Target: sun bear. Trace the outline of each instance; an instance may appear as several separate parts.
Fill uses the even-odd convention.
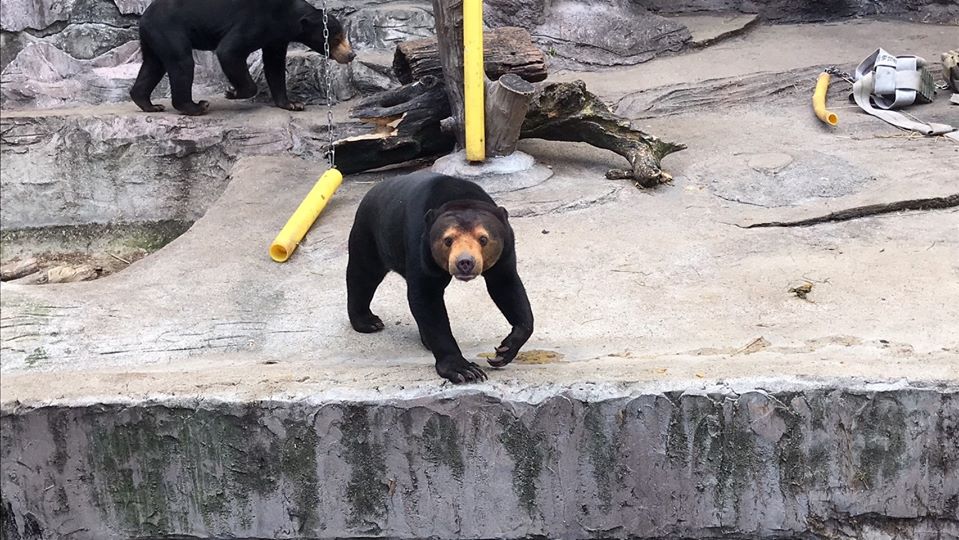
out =
[[[286,63],[287,47],[290,42],[299,42],[322,54],[325,47],[323,13],[303,0],[156,0],[147,7],[139,21],[139,35],[143,61],[137,78],[130,92],[131,98],[145,112],[163,111],[163,106],[151,103],[151,94],[166,72],[169,76],[172,105],[184,115],[202,115],[208,108],[208,101],[194,102],[192,96],[194,69],[193,49],[215,51],[220,64],[232,87],[225,95],[228,99],[244,99],[256,96],[257,87],[249,72],[246,59],[253,52],[261,48],[265,77],[276,106],[293,111],[303,110],[303,103],[289,101],[286,85]],[[330,14],[327,25],[330,57],[344,65],[355,57],[341,23]]]
[[[453,278],[466,282],[483,275],[489,295],[513,328],[496,350],[496,357],[487,361],[492,367],[502,367],[511,362],[533,333],[533,315],[525,289],[518,274],[513,231],[508,221],[508,213],[475,183],[431,172],[419,172],[382,181],[369,191],[358,206],[348,245],[347,283],[349,320],[356,331],[366,333],[381,331],[385,325],[369,308],[377,288],[390,270],[396,272],[406,279],[408,301],[423,343],[434,354],[436,373],[454,383],[476,382],[487,378],[479,365],[465,359],[452,333],[443,293]]]

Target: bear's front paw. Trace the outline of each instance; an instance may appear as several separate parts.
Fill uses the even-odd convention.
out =
[[[513,361],[519,352],[519,346],[514,347],[507,344],[508,339],[495,349],[496,356],[487,360],[490,366],[497,368],[504,367]]]
[[[255,86],[250,88],[245,89],[241,89],[229,88],[224,94],[225,98],[230,100],[245,99],[251,98],[256,96],[257,92],[257,88]]]
[[[291,101],[289,102],[277,104],[277,106],[283,109],[291,111],[301,111],[305,110],[305,104],[302,102]]]
[[[437,361],[436,366],[437,373],[442,377],[456,384],[479,382],[487,379],[485,372],[476,364],[461,357],[455,357]]]
[[[189,104],[181,109],[180,109],[182,114],[190,116],[199,116],[204,114],[208,111],[209,107],[209,102],[202,99],[200,102],[194,103]]]
[[[371,313],[369,315],[363,316],[351,317],[351,324],[357,332],[366,333],[373,333],[383,330],[385,326],[381,319],[377,316]]]

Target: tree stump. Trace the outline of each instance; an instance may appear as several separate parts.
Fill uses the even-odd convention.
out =
[[[505,156],[512,154],[515,150],[535,89],[533,85],[514,74],[507,74],[495,81],[486,80],[485,122],[486,126],[485,144],[486,155],[490,157]]]
[[[532,43],[529,33],[525,29],[514,27],[504,27],[487,30],[484,34],[484,67],[486,76],[495,81],[505,74],[512,73],[529,82],[539,82],[546,79],[547,71],[544,53]],[[402,42],[397,46],[393,61],[393,71],[400,83],[408,84],[427,76],[443,78],[443,70],[440,60],[437,37],[431,37]]]

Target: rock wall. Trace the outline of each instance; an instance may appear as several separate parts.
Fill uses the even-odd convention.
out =
[[[959,536],[959,448],[954,437],[959,426],[959,396],[955,389],[899,387],[875,390],[815,388],[737,394],[726,388],[703,393],[619,393],[597,388],[540,389],[538,401],[466,391],[407,399],[397,396],[370,401],[313,401],[230,403],[187,401],[12,408],[2,412],[0,517],[6,538],[22,540],[160,538],[558,538],[846,538],[933,539]]]
[[[758,13],[773,21],[803,21],[874,15],[898,17],[927,22],[959,24],[959,4],[950,0],[895,0],[879,3],[868,0],[791,1],[783,0],[620,0],[486,0],[486,23],[491,26],[519,26],[529,30],[538,44],[550,55],[552,67],[581,69],[641,63],[665,52],[681,50],[691,38],[684,25],[661,15],[716,11]],[[0,42],[0,103],[7,109],[64,107],[72,105],[124,101],[141,63],[136,42],[137,19],[150,0],[6,0],[1,3]],[[433,34],[432,6],[430,0],[362,0],[351,2],[330,2],[333,12],[345,22],[357,50],[374,52],[349,66],[335,66],[336,99],[343,100],[396,85],[389,70],[389,55],[398,41]],[[303,52],[291,72],[293,95],[310,103],[325,100],[321,86],[316,85],[318,54]],[[207,96],[223,93],[227,84],[212,53],[197,53],[196,95]],[[169,95],[166,80],[157,91],[158,98]],[[251,56],[250,63],[254,68],[259,60]]]
[[[801,1],[787,0],[632,0],[636,3],[656,13],[671,14],[711,11],[720,11],[750,13],[758,13],[768,20],[784,22],[806,22],[830,20],[852,17],[875,16],[902,19],[919,22],[943,24],[959,24],[959,4],[953,0],[896,0],[879,2],[872,0],[805,0]]]
[[[128,91],[136,77],[141,62],[137,40],[137,20],[149,0],[6,0],[1,3],[0,42],[2,49],[0,60],[0,101],[5,109],[50,108],[128,101]],[[395,43],[411,36],[430,35],[433,23],[429,1],[415,0],[363,7],[330,4],[334,12],[349,28],[358,51],[392,50]],[[361,54],[360,58],[348,67],[333,63],[335,100],[349,99],[358,93],[368,93],[397,85],[389,70],[389,58]],[[292,95],[309,103],[325,101],[324,86],[318,83],[321,56],[294,45],[289,64],[289,84]],[[194,91],[197,96],[221,95],[228,85],[212,52],[195,52],[197,66]],[[265,92],[259,56],[255,54],[248,61]],[[165,78],[154,95],[159,98],[168,97],[168,85]],[[260,97],[269,100],[268,93]]]

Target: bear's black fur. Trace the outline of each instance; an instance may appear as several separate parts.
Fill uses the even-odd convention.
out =
[[[499,206],[477,185],[468,181],[429,172],[418,173],[386,180],[371,189],[360,203],[349,239],[349,256],[347,272],[348,314],[354,330],[366,333],[382,330],[385,324],[370,311],[370,303],[378,286],[390,270],[405,277],[410,308],[418,326],[422,342],[434,354],[437,374],[455,383],[484,380],[487,376],[476,364],[465,359],[452,334],[443,294],[453,277],[466,281],[483,274],[491,297],[513,329],[496,350],[497,357],[488,361],[493,367],[501,367],[513,360],[533,332],[533,316],[524,286],[517,272],[513,232],[508,222],[506,210]]]
[[[324,53],[323,13],[303,0],[155,0],[144,12],[139,22],[139,34],[143,62],[130,94],[134,102],[145,112],[162,111],[163,107],[152,103],[150,96],[166,72],[169,76],[173,107],[185,115],[200,115],[207,111],[207,101],[193,102],[192,85],[194,74],[193,49],[215,51],[223,71],[233,86],[226,94],[227,99],[242,99],[256,96],[257,87],[248,70],[246,59],[254,51],[262,49],[264,73],[275,104],[279,107],[290,110],[302,110],[304,104],[288,100],[286,85],[286,55],[289,42],[299,42],[320,53]],[[340,63],[349,63],[354,57],[342,24],[331,14],[328,18],[330,56]]]

